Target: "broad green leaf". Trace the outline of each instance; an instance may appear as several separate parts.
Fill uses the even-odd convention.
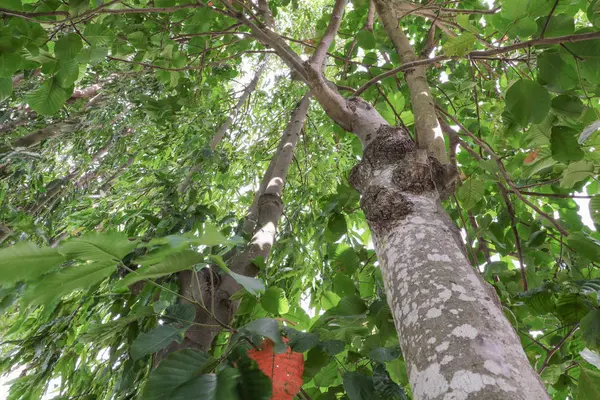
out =
[[[346,316],[357,315],[365,313],[367,309],[367,307],[362,299],[356,295],[343,297],[335,307],[329,310],[328,310],[327,314],[333,315]]]
[[[182,327],[187,327],[191,326],[194,322],[196,313],[196,309],[194,305],[186,303],[181,303],[168,306],[163,317],[166,322],[170,323],[175,326]]]
[[[533,17],[545,15],[552,9],[553,2],[548,0],[503,0],[502,3],[501,13],[506,19],[516,20],[529,17]]]
[[[337,213],[333,213],[329,218],[326,230],[325,231],[325,239],[329,242],[333,243],[340,239],[344,235],[347,233],[347,227],[346,220],[343,214]]]
[[[76,290],[83,290],[102,281],[116,271],[116,264],[103,261],[88,264],[78,265],[67,267],[46,276],[38,283],[28,287],[23,295],[23,302],[27,305],[44,305],[49,304],[53,301]]]
[[[12,79],[10,78],[4,77],[0,77],[0,102],[3,101],[8,98],[12,94],[13,90],[13,86]]]
[[[289,340],[289,346],[293,351],[303,353],[311,349],[316,346],[319,342],[319,334],[315,333],[309,333],[298,331],[292,328],[288,327],[283,327]]]
[[[118,319],[101,324],[91,324],[88,330],[79,337],[82,342],[87,343],[103,344],[108,341],[114,340],[114,335],[122,333],[123,329],[133,322],[146,317],[153,315],[154,311],[152,307],[146,307],[134,313]]]
[[[472,208],[484,197],[485,191],[485,186],[484,181],[480,179],[475,177],[471,177],[464,182],[458,189],[457,193],[457,197],[461,203],[462,206],[467,210]]]
[[[221,234],[215,226],[211,224],[206,224],[205,229],[201,237],[194,242],[198,244],[207,246],[226,245],[235,244],[235,242],[231,241]]]
[[[106,47],[111,44],[114,37],[113,33],[109,27],[101,24],[86,24],[83,34],[87,41],[95,47]]]
[[[562,162],[576,161],[580,160],[584,157],[585,153],[581,150],[580,146],[577,142],[576,135],[576,131],[565,126],[553,126],[550,140],[552,156],[555,160]]]
[[[55,76],[56,81],[64,88],[70,88],[74,84],[78,77],[79,73],[79,65],[76,61],[71,59],[67,60],[60,59],[57,65],[58,70]]]
[[[237,366],[240,373],[239,386],[238,393],[240,397],[240,400],[267,400],[271,399],[272,389],[272,384],[270,378],[263,373],[259,368],[256,362],[244,355],[237,363]]]
[[[0,53],[0,77],[4,77],[8,78],[12,77],[13,74],[20,69],[22,64],[23,60],[20,54],[16,53]]]
[[[78,53],[82,50],[83,44],[81,38],[75,33],[68,33],[57,40],[54,47],[54,51],[57,58],[67,60],[75,58]]]
[[[566,36],[574,33],[575,29],[575,22],[573,17],[565,14],[552,15],[549,21],[547,15],[537,19],[538,33],[538,37],[541,33],[543,28],[547,23],[546,29],[544,33],[544,37],[549,37]]]
[[[600,372],[594,371],[590,369],[585,368],[581,368],[578,385],[577,394],[577,400],[597,400],[600,396]]]
[[[26,281],[34,279],[52,270],[65,261],[64,256],[59,253],[56,249],[47,247],[41,248],[30,242],[20,242],[8,248],[0,249],[0,283],[14,283],[20,281]]]
[[[319,344],[329,355],[333,356],[338,354],[345,350],[345,344],[343,341],[339,340],[327,340]]]
[[[178,328],[170,325],[161,325],[145,333],[141,333],[133,342],[130,349],[131,356],[135,361],[147,355],[157,352],[166,347],[174,341],[181,342],[186,329],[182,328]]]
[[[239,329],[239,333],[249,333],[263,336],[273,341],[275,350],[277,353],[281,353],[285,352],[287,348],[282,339],[278,323],[274,319],[266,318],[263,318],[253,321]]]
[[[145,265],[133,271],[128,273],[128,275],[117,283],[116,290],[122,290],[134,283],[141,280],[158,278],[167,275],[184,270],[190,269],[195,265],[204,261],[204,256],[197,252],[190,250],[185,250],[168,255],[164,260],[156,264],[150,265]]]
[[[84,260],[99,261],[111,261],[118,262],[124,257],[137,247],[139,242],[136,240],[130,241],[124,233],[118,232],[105,232],[101,233],[91,233],[67,241],[59,247],[59,252],[70,259],[75,258]]]
[[[372,49],[376,47],[376,41],[375,37],[373,33],[366,30],[360,30],[356,36],[358,45],[362,48],[367,50]]]
[[[276,287],[270,287],[261,295],[260,302],[263,308],[267,311],[273,314],[286,314],[289,310],[289,304],[284,292],[283,289]]]
[[[333,286],[334,292],[341,296],[340,297],[353,295],[356,294],[356,287],[352,279],[345,274],[340,272],[338,272],[335,276],[333,280]]]
[[[236,273],[230,270],[224,262],[221,257],[212,255],[214,256],[210,256],[211,261],[215,263],[224,271],[228,274],[239,284],[251,294],[255,296],[265,291],[265,287],[263,282],[260,279],[247,276]]]
[[[589,348],[596,350],[600,350],[600,310],[596,309],[591,311],[581,320],[580,324],[581,334],[584,341]]]
[[[582,160],[569,164],[568,166],[564,171],[561,179],[560,186],[564,188],[572,188],[575,184],[588,178],[594,174],[594,164],[590,161]]]
[[[53,115],[60,109],[71,95],[73,91],[73,88],[66,89],[61,86],[57,79],[49,79],[42,83],[39,88],[25,95],[25,99],[31,108],[40,114],[45,115]]]
[[[403,388],[392,380],[384,365],[376,365],[374,368],[373,379],[373,383],[375,391],[379,396],[380,398],[390,400],[409,400]]]
[[[360,259],[358,255],[354,249],[340,246],[338,249],[343,249],[340,251],[336,251],[336,256],[333,263],[335,270],[339,270],[350,276],[353,274],[360,265]]]
[[[561,54],[549,51],[545,51],[539,55],[537,59],[538,77],[540,83],[547,85],[558,90],[565,91],[570,89],[579,84],[577,72],[574,66],[573,66],[565,60]]]
[[[372,378],[358,372],[345,372],[343,375],[343,386],[349,399],[352,400],[372,400],[375,396],[375,392]]]
[[[476,37],[470,32],[464,32],[457,36],[453,37],[449,39],[443,44],[442,48],[445,55],[450,56],[457,56],[461,57],[473,50],[476,42]]]
[[[389,347],[387,348],[381,347],[373,349],[369,353],[369,357],[375,361],[379,363],[385,363],[394,360],[400,356],[400,352],[399,348],[395,347]]]
[[[550,109],[551,99],[547,90],[537,83],[533,81],[521,79],[514,83],[508,90],[505,97],[506,106],[516,122],[525,127],[530,123],[541,123],[546,117]]]
[[[581,100],[575,96],[565,95],[560,95],[552,99],[551,105],[553,112],[557,114],[565,117],[574,119],[578,119],[584,111],[585,107]]]
[[[187,400],[195,398],[206,400],[234,400],[238,398],[237,387],[240,373],[237,369],[231,368],[226,368],[215,374],[206,374],[198,376],[183,384],[176,388],[168,397],[170,400]]]
[[[211,356],[204,352],[193,349],[185,349],[172,353],[164,360],[151,372],[147,382],[142,392],[141,400],[162,400],[168,398],[179,387],[189,381],[190,381],[214,361]]]

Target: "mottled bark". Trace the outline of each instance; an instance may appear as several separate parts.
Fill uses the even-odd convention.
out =
[[[414,116],[415,137],[419,148],[427,149],[429,154],[437,159],[443,164],[448,163],[448,159],[442,131],[437,119],[435,109],[435,103],[430,90],[426,75],[426,66],[418,66],[410,70],[405,71],[404,75],[410,92],[411,104]],[[374,0],[378,14],[388,35],[391,40],[402,63],[412,62],[418,59],[412,47],[408,38],[398,24],[398,18],[402,11],[392,7],[402,2],[388,2],[381,0]]]
[[[13,142],[13,147],[23,147],[27,148],[38,144],[42,141],[48,139],[53,138],[64,133],[68,133],[73,132],[77,124],[71,120],[67,122],[61,122],[53,124],[21,137],[17,139]]]
[[[258,191],[255,196],[256,200],[250,210],[250,214],[254,215],[252,210],[256,205],[254,227],[250,232],[254,236],[241,252],[234,252],[228,263],[230,268],[236,273],[248,276],[256,276],[259,270],[252,262],[257,256],[267,259],[275,239],[278,222],[283,212],[282,195],[288,169],[291,164],[300,133],[305,121],[310,101],[310,94],[306,94],[293,112],[276,152],[271,160]],[[158,362],[171,352],[185,348],[209,349],[214,338],[222,329],[219,322],[229,324],[237,308],[237,302],[231,300],[231,296],[242,288],[230,275],[218,274],[210,268],[205,268],[198,273],[187,271],[180,273],[180,286],[185,297],[197,299],[213,312],[216,319],[201,309],[197,309],[196,322],[207,326],[194,325],[188,330],[182,343],[173,343],[154,360]]]
[[[470,265],[462,249],[462,245],[452,233],[452,224],[440,205],[437,187],[445,185],[445,170],[436,160],[414,144],[405,130],[382,126],[376,138],[364,150],[363,160],[352,170],[350,181],[361,193],[361,206],[369,224],[386,286],[387,298],[398,332],[414,399],[548,399],[544,386],[530,365],[515,331],[505,317],[493,292]]]

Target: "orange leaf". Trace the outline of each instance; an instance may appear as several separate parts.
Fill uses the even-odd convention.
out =
[[[259,349],[253,349],[248,352],[248,356],[256,361],[261,371],[271,379],[273,388],[271,400],[292,400],[300,390],[303,383],[302,376],[304,368],[304,358],[302,353],[293,352],[288,346],[286,353],[276,354],[273,347],[273,342],[266,338],[261,344]],[[287,342],[287,338],[282,339]]]
[[[532,152],[529,153],[525,158],[523,162],[524,162],[525,165],[533,163],[536,159],[539,153],[539,149],[537,149]]]

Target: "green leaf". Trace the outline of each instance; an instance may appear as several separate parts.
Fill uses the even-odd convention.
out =
[[[357,44],[362,48],[367,50],[372,49],[376,47],[376,40],[374,35],[372,32],[365,30],[360,30],[356,36],[357,40]]]
[[[326,230],[325,231],[325,240],[332,243],[338,240],[347,233],[347,227],[346,220],[343,214],[337,213],[333,213],[329,218]]]
[[[66,89],[61,86],[57,79],[49,79],[42,83],[39,88],[25,95],[25,100],[33,110],[43,115],[53,115],[63,106],[67,99],[71,96],[73,89],[71,88]]]
[[[343,272],[348,275],[352,275],[360,265],[360,259],[358,255],[354,249],[346,247],[341,246],[337,248],[343,250],[339,251],[336,251],[336,256],[333,263],[335,269]]]
[[[0,77],[0,102],[10,97],[13,91],[13,87],[12,80],[11,78]]]
[[[465,209],[468,210],[472,208],[484,197],[485,191],[485,186],[484,181],[476,177],[471,177],[464,182],[458,189],[457,193],[457,197]]]
[[[267,311],[273,314],[286,314],[289,310],[289,304],[284,292],[283,289],[276,287],[269,287],[260,298],[260,302],[263,308]]]
[[[266,318],[263,318],[253,321],[239,329],[239,333],[256,334],[265,337],[273,341],[275,350],[277,353],[281,353],[285,352],[287,348],[282,339],[278,323],[274,319]]]
[[[235,280],[239,284],[251,294],[255,296],[265,291],[265,287],[263,282],[259,279],[239,274],[232,271],[227,267],[225,263],[220,256],[211,255],[210,257],[211,261],[218,265],[218,266]]]
[[[584,180],[594,175],[594,166],[593,162],[585,160],[581,160],[570,164],[568,166],[563,172],[560,184],[560,187],[565,188],[571,188],[577,183]]]
[[[600,349],[600,310],[594,309],[587,314],[582,320],[581,318],[580,326],[582,338],[588,347],[592,349]]]
[[[211,356],[204,352],[193,349],[184,349],[170,354],[167,358],[160,363],[157,368],[151,371],[141,396],[141,400],[161,400],[169,398],[172,393],[179,387],[187,382],[192,380],[195,376],[214,361]]]
[[[75,58],[82,49],[83,45],[81,38],[75,33],[68,33],[60,38],[55,44],[54,49],[55,54],[58,59],[62,59],[69,60]]]
[[[390,347],[388,348],[380,347],[374,349],[369,352],[369,357],[375,361],[382,364],[393,360],[400,357],[400,351],[398,347]]]
[[[85,289],[102,281],[116,271],[116,265],[105,261],[68,267],[52,273],[45,277],[38,283],[33,286],[29,286],[23,295],[23,301],[26,305],[49,304],[59,298],[76,290]]]
[[[20,242],[8,248],[0,249],[0,283],[14,283],[20,281],[26,281],[34,279],[62,264],[65,260],[64,256],[60,254],[57,249],[47,247],[43,248],[38,248],[34,243],[28,242]]]
[[[547,23],[546,29],[544,33],[544,37],[549,37],[566,36],[574,33],[575,29],[575,22],[573,17],[563,14],[556,15],[552,15],[549,21],[547,15],[537,19],[538,33],[538,37],[541,33],[543,28]]]
[[[451,56],[457,56],[461,57],[473,50],[476,42],[476,38],[474,34],[470,32],[464,32],[457,36],[451,38],[446,41],[442,46],[444,55]]]
[[[343,375],[343,386],[349,399],[352,400],[372,400],[375,396],[375,392],[372,378],[357,372],[345,372]]]
[[[501,12],[502,16],[511,20],[516,20],[530,16],[531,17],[546,15],[552,9],[553,2],[548,0],[503,0]]]
[[[577,97],[568,95],[560,95],[552,99],[551,106],[554,113],[565,117],[574,119],[578,119],[584,111],[585,107],[581,100]]]
[[[579,352],[583,359],[587,361],[589,363],[593,365],[600,370],[600,354],[591,350],[587,348]]]
[[[289,346],[293,351],[303,353],[311,349],[316,346],[319,342],[319,333],[311,333],[301,332],[292,328],[288,327],[284,327],[286,334],[289,339]]]
[[[563,162],[576,161],[580,160],[584,157],[585,153],[581,150],[580,146],[577,142],[576,135],[576,131],[565,126],[553,126],[550,140],[552,156],[556,161]]]
[[[71,239],[67,241],[59,247],[59,252],[69,258],[76,258],[84,260],[99,261],[111,261],[118,262],[138,246],[138,240],[130,241],[124,233],[118,232],[109,232],[95,233],[89,233],[78,238]]]
[[[240,374],[238,370],[233,368],[226,368],[215,374],[205,374],[194,378],[175,389],[168,397],[171,400],[187,400],[191,399],[214,400],[234,400],[238,398],[237,391],[237,387]]]
[[[336,306],[328,311],[327,313],[333,315],[345,316],[358,315],[365,313],[367,309],[367,307],[363,300],[357,295],[353,295],[351,296],[347,296],[342,298]]]
[[[149,354],[155,353],[171,344],[174,341],[181,342],[184,333],[186,329],[176,327],[169,325],[162,325],[164,326],[159,326],[146,333],[142,333],[132,342],[130,350],[131,356],[135,361]]]
[[[228,239],[219,232],[215,226],[210,224],[206,224],[205,229],[201,237],[195,241],[199,245],[211,246],[222,245],[228,245],[235,244],[235,242]]]
[[[522,126],[526,126],[530,123],[541,123],[546,117],[550,109],[551,103],[551,98],[547,90],[536,82],[522,79],[514,83],[508,90],[505,97],[506,106],[516,122]]]
[[[578,139],[578,144],[582,144],[588,139],[592,136],[592,134],[599,130],[600,130],[600,120],[597,120],[591,124],[586,127],[581,133]]]
[[[240,385],[238,391],[241,400],[267,400],[271,399],[272,389],[272,384],[270,378],[263,373],[258,367],[256,362],[244,355],[237,363],[240,374]]]
[[[356,294],[356,287],[352,279],[345,274],[340,272],[338,272],[335,276],[333,280],[333,286],[334,292],[340,295],[340,297],[353,295]]]
[[[17,71],[21,68],[23,60],[19,53],[0,53],[0,77],[4,77],[9,78]]]
[[[110,28],[107,26],[99,24],[86,24],[84,29],[83,35],[89,43],[96,47],[109,47],[107,46],[113,43],[114,35]]]
[[[595,371],[585,368],[581,368],[577,392],[577,400],[597,400],[600,396],[600,372]]]
[[[122,290],[134,283],[141,280],[158,278],[167,275],[184,270],[189,269],[193,266],[204,261],[204,256],[200,253],[190,250],[184,250],[182,251],[168,255],[163,261],[156,264],[143,266],[134,271],[130,272],[127,276],[118,282],[115,288],[118,290]]]
[[[196,309],[194,305],[186,303],[181,303],[168,306],[163,317],[167,322],[169,322],[175,326],[180,327],[186,328],[190,326],[194,323],[196,313]]]
[[[551,51],[545,51],[537,57],[538,78],[542,84],[548,85],[557,90],[566,91],[578,85],[578,78],[576,69],[559,54]]]
[[[66,60],[60,59],[57,65],[58,71],[55,76],[57,82],[64,88],[70,88],[74,84],[78,77],[79,73],[79,64],[74,60]]]
[[[374,367],[373,380],[373,384],[376,392],[381,399],[392,400],[408,400],[405,392],[403,388],[392,380],[386,369],[384,365],[377,365]]]

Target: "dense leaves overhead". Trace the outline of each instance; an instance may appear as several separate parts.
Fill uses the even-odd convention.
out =
[[[276,394],[267,373],[246,354],[269,338],[277,355],[304,353],[302,399],[408,399],[411,393],[381,275],[357,192],[348,185],[349,171],[363,153],[359,139],[333,123],[315,101],[302,131],[284,189],[284,213],[269,259],[254,259],[258,277],[243,276],[230,269],[228,257],[245,246],[249,239],[241,226],[292,110],[307,88],[251,29],[249,21],[268,25],[256,2],[165,0],[101,1],[8,0],[0,4],[0,313],[0,373],[12,373],[11,400],[37,398],[46,393],[57,398],[143,398],[269,399]],[[448,151],[459,169],[458,189],[443,206],[462,231],[470,261],[497,292],[533,366],[539,372],[553,399],[597,399],[600,391],[600,181],[600,0],[409,1],[401,24],[427,68],[427,78],[447,134]],[[348,4],[326,64],[325,75],[347,97],[360,87],[360,96],[375,107],[389,123],[414,129],[413,110],[401,63],[377,16],[369,23],[369,0],[353,0]],[[295,53],[307,60],[326,30],[334,1],[326,0],[270,0],[268,4],[276,22],[276,31]],[[232,322],[200,327],[193,320],[197,312],[211,313],[211,301],[178,290],[180,271],[209,271],[206,288],[230,276],[243,288],[233,296],[241,304]],[[209,328],[219,333],[206,352],[186,348],[186,331]],[[248,99],[235,114],[236,103],[263,61],[268,65]],[[213,152],[208,145],[229,115],[231,126]],[[183,350],[162,354],[168,347],[179,345]]]

